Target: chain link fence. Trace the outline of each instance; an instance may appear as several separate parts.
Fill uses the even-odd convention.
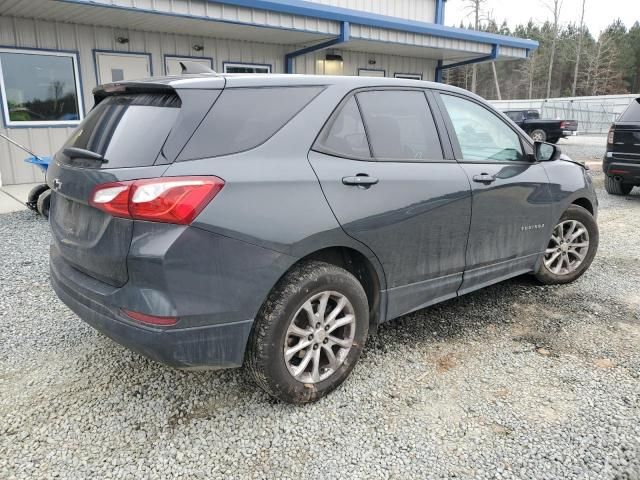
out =
[[[578,120],[579,133],[583,135],[606,135],[611,125],[627,107],[632,100],[638,97],[638,95],[612,95],[604,96],[545,99],[489,101],[493,106],[502,111],[509,110],[530,109],[539,110],[543,119]]]

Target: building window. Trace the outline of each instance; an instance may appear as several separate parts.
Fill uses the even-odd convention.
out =
[[[181,75],[182,69],[180,62],[183,61],[194,62],[213,70],[213,59],[208,57],[184,57],[165,55],[165,73],[168,75]]]
[[[386,75],[386,71],[384,70],[373,69],[359,68],[358,71],[358,76],[379,77],[385,77]]]
[[[271,65],[254,64],[236,63],[227,63],[223,63],[224,73],[255,73],[266,74],[271,73]]]
[[[7,126],[75,125],[83,118],[83,111],[80,99],[80,86],[76,53],[13,49],[0,49],[0,90],[4,117]]]
[[[395,73],[394,76],[395,78],[408,79],[418,80],[422,80],[422,75],[420,74],[400,73]]]

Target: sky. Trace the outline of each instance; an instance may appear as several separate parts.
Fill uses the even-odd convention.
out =
[[[602,30],[619,17],[625,23],[627,27],[631,27],[636,20],[640,21],[640,0],[586,0],[585,15],[585,24],[596,38]],[[552,0],[487,0],[486,8],[499,25],[504,19],[511,28],[520,23],[527,23],[530,17],[541,24],[547,19],[552,20],[553,15],[544,4],[552,4]],[[449,26],[459,26],[461,19],[466,24],[471,21],[471,17],[465,7],[469,1],[461,0],[447,0],[445,10],[445,24]],[[564,0],[561,15],[561,24],[579,23],[582,4],[582,0]]]

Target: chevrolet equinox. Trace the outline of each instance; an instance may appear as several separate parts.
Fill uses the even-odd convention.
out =
[[[50,254],[51,282],[58,296],[81,318],[108,337],[152,359],[182,369],[239,367],[244,363],[259,386],[278,399],[297,404],[317,400],[340,385],[355,366],[370,331],[384,321],[528,272],[546,285],[575,281],[590,266],[598,247],[597,202],[589,173],[550,144],[533,142],[522,130],[476,95],[447,85],[411,80],[357,77],[196,74],[103,85],[94,90],[95,106],[56,155],[46,177],[52,192],[50,221],[53,237]]]

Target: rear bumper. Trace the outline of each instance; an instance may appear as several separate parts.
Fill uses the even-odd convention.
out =
[[[620,177],[620,179],[626,183],[640,184],[640,159],[636,160],[621,158],[609,152],[605,156],[603,162],[603,172],[607,175],[616,177]]]
[[[206,368],[228,368],[241,366],[247,341],[252,327],[252,320],[223,324],[185,328],[158,328],[148,327],[128,320],[119,313],[119,309],[108,307],[82,293],[80,285],[76,285],[69,277],[64,275],[65,268],[59,268],[61,264],[51,261],[51,283],[58,297],[75,313],[83,320],[101,333],[122,345],[147,357],[171,367],[187,369]]]
[[[562,136],[565,137],[574,136],[578,135],[578,131],[576,130],[563,130],[562,132]]]

